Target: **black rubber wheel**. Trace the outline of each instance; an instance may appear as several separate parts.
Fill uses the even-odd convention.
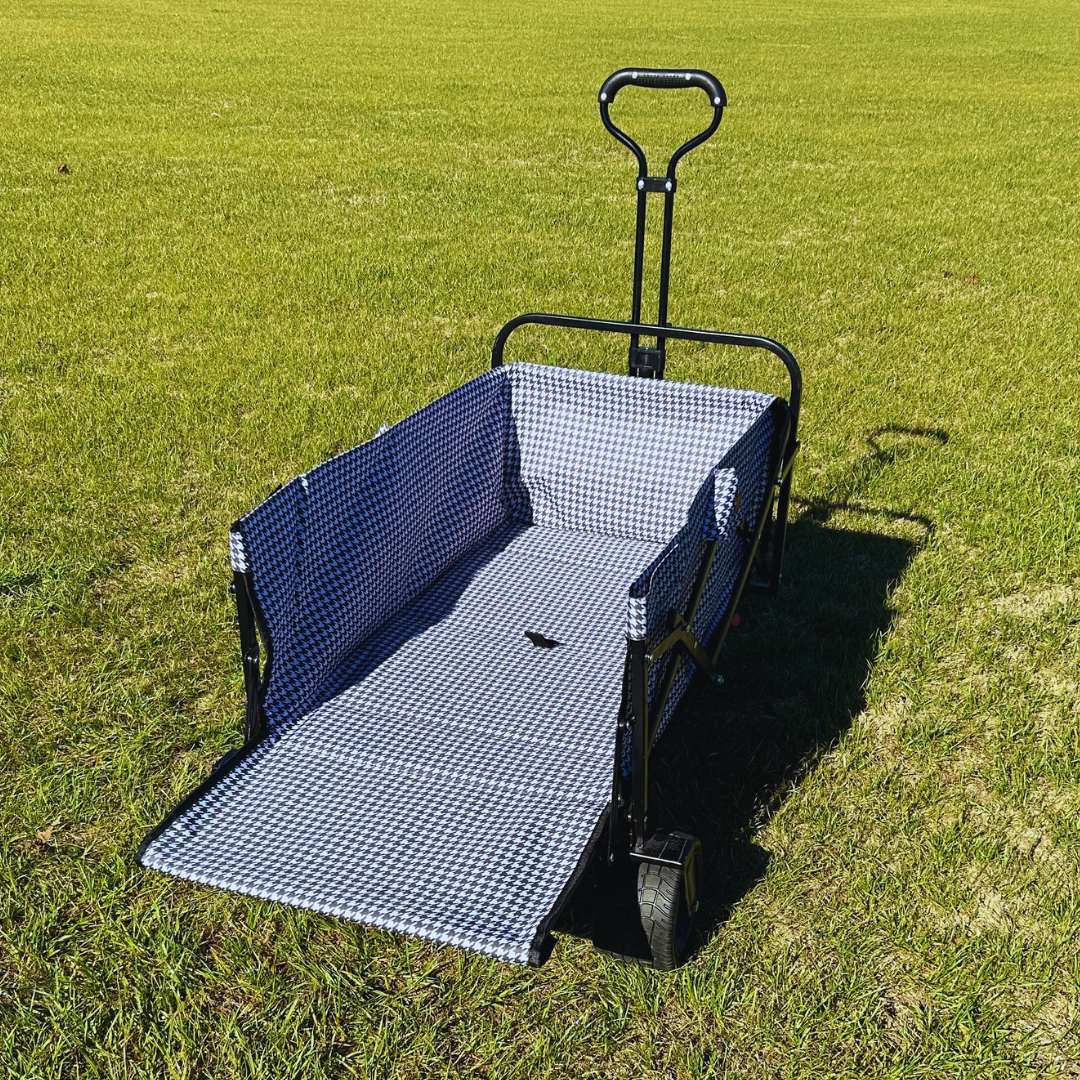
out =
[[[652,967],[657,970],[668,971],[678,968],[686,959],[690,946],[696,910],[696,900],[687,897],[697,890],[692,886],[688,891],[686,878],[687,870],[694,875],[693,882],[697,881],[700,868],[700,846],[695,846],[691,859],[693,865],[681,868],[645,862],[639,864],[637,879],[638,904],[642,927],[648,941]]]
[[[594,941],[599,951],[629,963],[662,971],[673,971],[685,961],[691,946],[702,860],[700,843],[685,834],[673,834],[685,842],[682,867],[648,861],[624,863],[608,872],[598,894],[597,925],[594,931]]]

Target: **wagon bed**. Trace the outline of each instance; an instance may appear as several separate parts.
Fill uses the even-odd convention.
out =
[[[233,527],[234,568],[250,575],[273,648],[264,737],[211,779],[143,848],[142,864],[177,876],[458,945],[507,960],[537,963],[543,958],[549,928],[601,835],[611,795],[629,623],[647,602],[659,555],[672,559],[681,544],[698,560],[712,522],[740,549],[730,505],[738,488],[747,493],[744,517],[752,517],[766,490],[773,426],[768,395],[517,363],[482,376],[359,447],[293,481]],[[699,610],[699,630],[706,639],[735,581],[736,559]],[[307,671],[324,667],[324,683],[290,677],[300,655]],[[397,596],[401,607],[380,621],[379,614]],[[462,551],[441,567],[436,552]],[[716,477],[728,502],[714,504]],[[556,645],[533,644],[526,631]]]

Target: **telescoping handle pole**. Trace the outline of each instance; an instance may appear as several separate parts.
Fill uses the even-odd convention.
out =
[[[666,325],[669,286],[673,203],[676,186],[675,170],[678,163],[685,154],[708,139],[718,128],[727,99],[722,83],[708,72],[696,69],[645,69],[625,68],[614,73],[606,79],[599,92],[600,115],[606,129],[635,155],[638,164],[636,233],[631,323],[641,323],[641,311],[647,194],[653,191],[664,194],[664,213],[657,324]],[[713,108],[712,122],[700,133],[686,142],[672,154],[664,176],[650,177],[645,154],[636,141],[610,121],[609,108],[619,91],[626,86],[666,89],[698,88],[705,91]],[[665,339],[658,336],[655,347],[642,347],[637,337],[632,337],[629,350],[629,374],[662,378],[665,359]]]

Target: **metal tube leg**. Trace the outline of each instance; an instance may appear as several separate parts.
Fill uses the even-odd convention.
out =
[[[639,850],[644,843],[647,821],[648,763],[650,744],[650,725],[648,705],[648,669],[646,653],[647,643],[643,640],[631,640],[629,644],[631,695],[633,717],[632,750],[632,811],[633,847]]]

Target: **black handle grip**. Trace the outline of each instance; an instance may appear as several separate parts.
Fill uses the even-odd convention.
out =
[[[615,72],[604,81],[599,94],[600,104],[610,104],[620,89],[631,84],[653,88],[675,89],[689,87],[697,87],[705,91],[714,107],[723,108],[727,104],[725,91],[718,79],[707,71],[695,69],[660,69],[626,68]]]

